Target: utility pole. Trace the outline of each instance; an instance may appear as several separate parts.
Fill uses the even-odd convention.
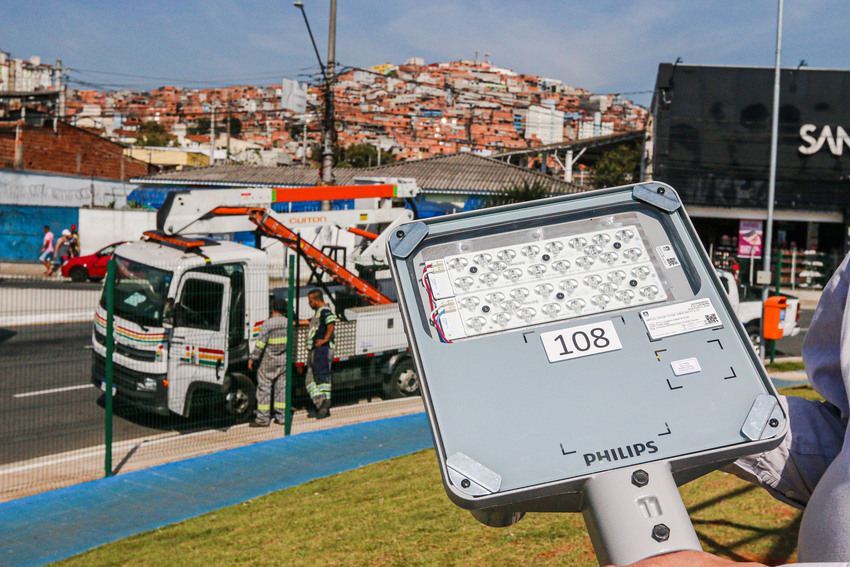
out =
[[[232,118],[230,112],[230,93],[228,89],[226,101],[226,105],[227,103],[225,115],[226,125],[226,157],[225,164],[230,166],[230,145],[231,123]]]
[[[211,100],[210,104],[211,108],[210,135],[210,165],[214,165],[215,157],[214,159],[215,141],[215,125],[216,121],[215,114],[215,106]]]
[[[762,292],[762,316],[760,322],[760,334],[761,338],[759,351],[762,360],[766,353],[766,348],[764,336],[764,304],[769,297],[770,287],[771,254],[777,159],[778,135],[778,118],[780,97],[781,57],[783,14],[784,0],[778,0],[777,33],[775,59],[773,94],[773,101],[771,129],[770,163],[768,189],[767,218],[762,247],[763,271],[766,275],[766,281],[758,282],[763,285]]]
[[[335,72],[336,8],[337,4],[336,0],[330,0],[330,7],[328,50],[328,56],[325,87],[325,125],[323,137],[322,181],[323,185],[331,185],[333,181],[334,138],[335,134],[334,95],[333,87]],[[323,210],[330,209],[330,203],[327,203],[323,202]]]
[[[333,174],[332,170],[334,155],[333,151],[335,134],[334,125],[333,83],[335,72],[336,1],[330,0],[330,7],[328,53],[328,60],[327,67],[323,64],[316,45],[302,1],[296,0],[293,4],[296,8],[300,9],[318,60],[324,79],[325,102],[322,120],[323,139],[322,148],[322,173],[320,181],[320,185],[329,185],[333,183]],[[331,206],[329,201],[322,201],[322,210],[329,210]]]
[[[307,117],[306,112],[302,117],[303,121],[302,134],[302,165],[307,165]]]

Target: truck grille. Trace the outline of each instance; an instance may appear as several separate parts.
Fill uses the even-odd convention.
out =
[[[115,344],[115,352],[122,355],[135,360],[147,362],[154,362],[156,359],[156,351],[138,349],[116,341]],[[106,345],[106,336],[96,331],[94,332],[95,340],[100,344],[104,346]]]

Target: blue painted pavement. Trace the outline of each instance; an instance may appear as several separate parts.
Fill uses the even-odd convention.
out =
[[[0,504],[0,565],[19,566],[39,566],[75,555],[101,545],[178,522],[316,479],[434,446],[425,413],[411,415],[291,436],[72,486]]]

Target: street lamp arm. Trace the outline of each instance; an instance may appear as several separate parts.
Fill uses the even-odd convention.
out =
[[[313,35],[311,29],[304,7],[303,2],[299,1],[292,2],[294,6],[300,9],[307,28],[308,32],[313,48],[321,69],[324,80],[327,81],[328,79],[324,64],[322,61]]]

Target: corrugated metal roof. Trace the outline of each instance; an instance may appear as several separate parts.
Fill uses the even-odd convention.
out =
[[[399,162],[371,168],[337,168],[333,170],[336,185],[352,184],[355,177],[395,177],[414,178],[423,193],[444,193],[489,194],[503,191],[508,187],[522,183],[542,182],[554,194],[580,192],[587,189],[532,170],[508,164],[499,160],[464,152],[463,153]],[[317,183],[319,176],[318,169],[300,166],[268,167],[235,165],[231,166],[214,166],[164,173],[150,176],[134,178],[132,182],[147,185],[241,186],[311,186]]]

